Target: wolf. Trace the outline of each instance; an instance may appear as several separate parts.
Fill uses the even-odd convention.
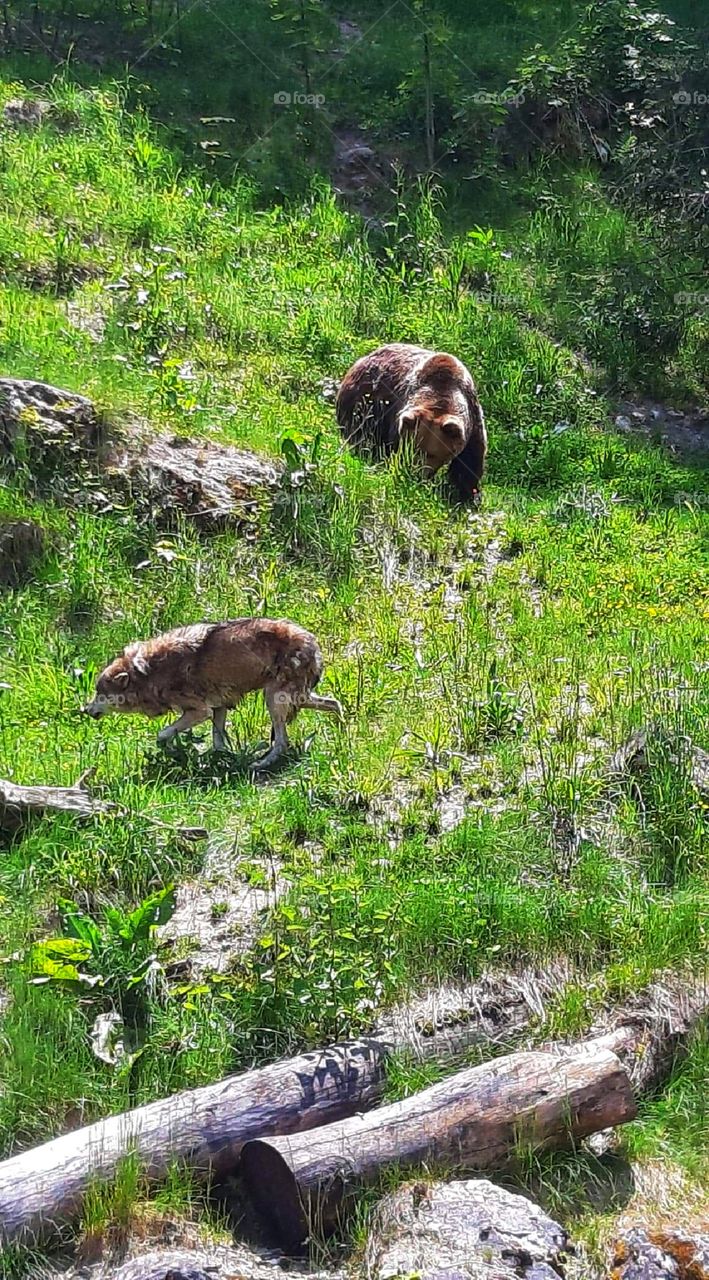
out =
[[[179,719],[159,730],[158,743],[164,745],[207,719],[212,719],[213,747],[216,752],[230,749],[226,728],[227,713],[249,692],[263,690],[272,723],[271,750],[251,768],[268,769],[282,756],[288,745],[287,726],[303,708],[344,716],[338,700],[313,693],[324,667],[316,636],[288,619],[242,618],[233,620],[184,626],[144,641],[133,642],[98,676],[94,698],[82,709],[96,719],[108,713],[137,713],[153,718],[179,711]]]

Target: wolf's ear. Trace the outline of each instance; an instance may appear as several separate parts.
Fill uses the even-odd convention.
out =
[[[117,673],[113,680],[113,683],[121,687],[125,686],[129,680],[129,673],[125,670]]]
[[[149,664],[142,652],[142,646],[140,642],[134,642],[124,649],[124,658],[128,659],[133,668],[141,675],[147,675],[149,671]]]
[[[452,418],[442,422],[440,428],[442,434],[452,440],[458,439],[462,447],[465,442],[465,435],[464,426],[460,419],[456,418]]]

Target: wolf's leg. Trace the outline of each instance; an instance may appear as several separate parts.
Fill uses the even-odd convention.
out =
[[[159,731],[157,738],[158,744],[164,745],[172,741],[176,736],[189,730],[210,717],[211,713],[210,709],[205,706],[185,710],[178,720]]]
[[[340,720],[344,718],[343,708],[337,699],[325,696],[321,696],[311,692],[304,701],[300,704],[302,708],[320,711],[336,715]]]
[[[272,688],[264,691],[265,698],[271,718],[273,728],[271,749],[265,756],[250,767],[255,770],[261,770],[271,767],[284,753],[288,747],[287,724],[294,714],[295,709],[288,693],[282,690]]]
[[[231,749],[231,745],[229,739],[226,729],[227,707],[220,707],[214,709],[212,713],[213,729],[213,751],[226,751]]]

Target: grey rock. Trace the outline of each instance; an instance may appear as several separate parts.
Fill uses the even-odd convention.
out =
[[[278,491],[284,470],[282,464],[250,452],[210,441],[189,439],[168,434],[152,435],[147,425],[126,417],[121,427],[107,423],[90,398],[28,379],[0,378],[0,455],[7,454],[29,468],[35,481],[46,484],[51,478],[54,493],[67,489],[104,511],[109,500],[99,485],[118,490],[122,501],[126,494],[150,507],[153,518],[168,518],[178,508],[204,524],[242,521],[247,510],[268,491]],[[82,483],[76,478],[80,463]]]
[[[621,1236],[615,1243],[615,1255],[613,1261],[612,1280],[709,1280],[709,1235],[704,1234],[692,1235],[684,1231],[665,1229],[646,1230],[642,1228],[633,1228]]]
[[[77,444],[88,445],[95,443],[99,427],[98,414],[91,400],[78,394],[30,379],[0,378],[0,449],[12,450],[20,440],[30,437],[57,444],[70,440]]]
[[[208,1261],[202,1265],[195,1255],[187,1251],[174,1252],[160,1251],[150,1255],[144,1255],[134,1259],[117,1268],[112,1274],[112,1280],[213,1280],[222,1273],[218,1265],[211,1265]]]
[[[678,1280],[680,1272],[674,1259],[661,1248],[653,1244],[643,1229],[633,1229],[616,1242],[611,1274],[614,1280]]]
[[[698,406],[681,411],[671,406],[645,399],[640,401],[623,401],[616,406],[615,427],[623,431],[631,430],[646,437],[660,442],[673,453],[683,456],[696,456],[709,451],[709,413],[706,406]]]
[[[5,104],[2,113],[3,121],[12,127],[36,127],[40,125],[45,117],[51,110],[51,105],[47,100],[13,99]]]
[[[557,1280],[562,1274],[562,1261],[570,1246],[566,1232],[531,1201],[502,1189],[482,1178],[429,1185],[419,1183],[406,1185],[386,1197],[379,1206],[367,1248],[366,1263],[369,1280],[388,1280],[415,1275],[421,1280]]]
[[[294,1280],[347,1280],[344,1271],[337,1269],[322,1271],[310,1266],[306,1260],[285,1258],[280,1252],[235,1241],[232,1245],[195,1239],[188,1245],[183,1238],[179,1245],[166,1242],[161,1245],[143,1242],[132,1244],[126,1257],[108,1258],[94,1266],[78,1263],[70,1268],[43,1274],[42,1280],[273,1280],[282,1273],[283,1267]],[[179,1234],[184,1236],[184,1227]]]

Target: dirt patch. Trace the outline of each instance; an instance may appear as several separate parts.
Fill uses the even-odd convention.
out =
[[[158,931],[161,940],[170,947],[175,957],[173,967],[182,978],[187,970],[190,977],[196,979],[208,973],[222,974],[229,971],[236,959],[246,953],[254,944],[266,915],[275,906],[285,887],[278,864],[261,862],[240,863],[232,841],[212,843],[208,850],[202,875],[184,883],[178,887],[176,909],[170,921]]]
[[[363,35],[361,27],[355,22],[347,18],[339,17],[337,21],[338,30],[341,38],[345,43],[362,39]]]
[[[84,333],[95,343],[100,343],[104,340],[106,325],[106,317],[97,302],[84,299],[67,302],[66,307],[67,317],[72,327],[80,332]]]
[[[663,445],[678,457],[693,458],[709,452],[709,410],[698,408],[681,411],[652,400],[622,401],[617,407],[615,426],[619,431],[643,436]]]

